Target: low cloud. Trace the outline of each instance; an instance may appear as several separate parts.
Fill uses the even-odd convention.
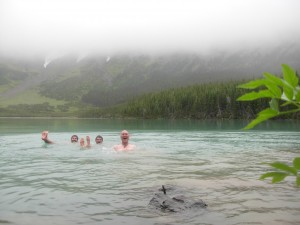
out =
[[[73,53],[80,55],[90,52],[97,52],[109,55],[115,52],[146,52],[153,53],[158,52],[181,51],[208,52],[219,49],[226,50],[237,50],[243,48],[272,48],[284,43],[299,44],[300,33],[299,18],[300,1],[296,0],[172,0],[98,0],[26,0],[0,0],[0,44],[1,54],[13,56],[18,55],[58,54]]]

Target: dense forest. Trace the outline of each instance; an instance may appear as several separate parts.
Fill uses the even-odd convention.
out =
[[[174,88],[160,92],[147,94],[136,98],[120,106],[116,107],[101,109],[91,109],[80,112],[79,116],[84,117],[100,117],[104,116],[109,117],[123,117],[146,118],[146,119],[153,118],[182,119],[251,119],[255,118],[257,113],[269,106],[269,101],[265,99],[260,99],[256,101],[248,102],[235,101],[238,97],[246,93],[246,90],[237,88],[237,86],[242,82],[223,82],[221,83],[212,83],[196,85],[180,88]],[[300,114],[282,116],[278,119],[300,119]]]
[[[130,101],[123,110],[123,114],[129,116],[152,117],[177,118],[194,118],[198,119],[225,118],[231,119],[244,118],[253,118],[259,108],[264,107],[267,103],[263,101],[259,101],[254,103],[237,102],[236,100],[244,91],[237,88],[238,82],[228,82],[226,83],[213,83],[198,85],[177,89],[173,89],[155,94],[149,94],[134,101]]]

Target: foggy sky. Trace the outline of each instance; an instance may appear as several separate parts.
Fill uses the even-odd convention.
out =
[[[179,51],[208,52],[219,49],[226,50],[230,49],[271,47],[275,47],[282,43],[298,43],[300,39],[300,0],[294,0],[25,0],[0,0],[0,54],[5,55],[63,54],[70,52],[83,55],[93,51],[108,54],[119,51],[138,52],[156,52]]]

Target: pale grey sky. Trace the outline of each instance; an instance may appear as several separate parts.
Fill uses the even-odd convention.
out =
[[[255,48],[260,47],[273,47],[283,42],[300,42],[300,0],[294,0],[0,0],[0,54],[17,55],[51,54],[49,53],[62,54],[69,52],[83,54],[96,51],[108,54],[117,51],[143,52],[186,51],[204,52],[219,49]]]

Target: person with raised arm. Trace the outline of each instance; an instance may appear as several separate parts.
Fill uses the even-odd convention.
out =
[[[48,138],[48,133],[50,132],[46,131],[43,131],[42,134],[41,139],[47,144],[53,144],[55,143]],[[71,138],[71,143],[77,143],[79,138],[78,137],[77,135],[72,135]]]
[[[84,139],[85,138],[81,138],[80,140],[80,144],[81,148],[90,148],[91,147],[90,138],[89,136],[86,136],[86,145]]]

